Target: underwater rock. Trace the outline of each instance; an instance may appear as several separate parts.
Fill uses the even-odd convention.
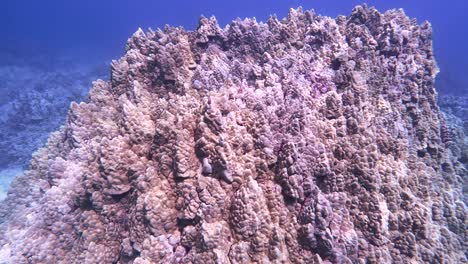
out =
[[[319,16],[312,11],[292,10],[283,21],[272,17],[264,24],[253,19],[237,20],[221,29],[214,18],[202,18],[197,30],[192,32],[172,27],[148,32],[138,31],[129,39],[125,56],[112,63],[111,81],[95,81],[87,103],[71,104],[65,127],[51,135],[46,147],[35,153],[28,171],[14,181],[6,199],[0,206],[0,256],[6,263],[328,263],[466,263],[468,217],[462,188],[467,176],[463,159],[467,149],[448,136],[449,131],[437,104],[434,78],[438,71],[433,57],[430,23],[418,24],[399,9],[382,14],[373,8],[358,5],[348,17],[340,16],[335,19]]]

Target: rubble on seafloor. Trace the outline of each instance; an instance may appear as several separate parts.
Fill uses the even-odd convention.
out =
[[[14,181],[6,199],[0,206],[0,256],[6,263],[419,263],[467,263],[467,208],[464,202],[463,186],[466,181],[466,146],[447,123],[437,104],[434,78],[438,71],[432,52],[431,25],[426,22],[419,25],[400,10],[392,10],[383,14],[366,6],[357,6],[349,16],[340,16],[334,19],[317,15],[313,11],[292,10],[283,21],[273,17],[262,24],[253,19],[237,20],[221,29],[214,18],[202,18],[195,32],[172,27],[148,32],[138,31],[128,40],[125,56],[111,64],[111,81],[96,81],[86,103],[72,104],[64,127],[50,136],[47,146],[35,153],[28,171]]]

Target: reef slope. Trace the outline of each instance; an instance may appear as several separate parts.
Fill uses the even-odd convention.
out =
[[[398,9],[382,14],[372,8],[357,6],[350,15],[331,18],[319,16],[310,11],[291,10],[287,18],[280,21],[273,17],[263,24],[251,19],[234,21],[222,30],[214,19],[201,18],[198,29],[192,32],[172,27],[144,33],[141,29],[129,39],[125,56],[112,63],[110,82],[95,81],[87,103],[72,104],[64,127],[50,137],[47,146],[36,153],[26,174],[15,180],[6,200],[0,206],[0,258],[7,263],[360,263],[467,263],[467,211],[462,192],[467,149],[455,143],[437,105],[434,78],[438,70],[433,57],[430,23],[418,24]]]

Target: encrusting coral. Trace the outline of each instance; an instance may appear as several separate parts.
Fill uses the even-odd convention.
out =
[[[373,8],[358,5],[348,17],[340,16],[335,19],[319,16],[311,11],[293,10],[281,21],[272,16],[266,23],[257,23],[254,19],[236,20],[221,30],[214,18],[201,18],[198,28],[192,32],[172,27],[144,33],[140,29],[129,39],[125,56],[112,63],[111,81],[95,81],[87,103],[71,104],[66,125],[51,136],[46,147],[36,153],[26,174],[16,179],[6,199],[0,206],[0,258],[7,263],[357,263],[466,263],[468,218],[462,190],[466,170],[461,158],[467,150],[446,137],[450,134],[437,105],[434,78],[438,70],[432,54],[431,26],[427,23],[419,25],[400,10],[392,10],[382,14]]]

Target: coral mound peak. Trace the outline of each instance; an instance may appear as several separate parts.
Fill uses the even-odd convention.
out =
[[[111,81],[95,81],[87,103],[72,104],[64,127],[50,136],[47,146],[36,153],[27,172],[14,181],[6,199],[0,206],[0,258],[8,263],[353,263],[467,263],[467,211],[462,190],[466,170],[462,160],[467,150],[456,143],[437,105],[434,78],[438,71],[432,52],[431,26],[428,22],[419,25],[400,10],[392,10],[383,14],[366,6],[357,6],[350,15],[334,19],[317,15],[313,11],[293,10],[281,21],[273,17],[263,24],[251,19],[234,21],[221,30],[214,18],[202,18],[195,32],[167,26],[164,30],[144,32],[139,29],[128,41],[125,55],[111,64]]]

